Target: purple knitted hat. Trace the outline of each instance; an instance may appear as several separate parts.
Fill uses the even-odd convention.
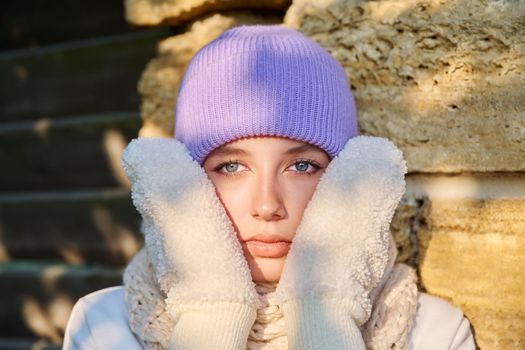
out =
[[[254,136],[282,136],[316,145],[333,157],[341,151],[348,139],[357,135],[356,107],[343,68],[328,52],[313,40],[292,28],[276,24],[266,25],[243,25],[231,28],[203,47],[194,55],[187,67],[179,88],[175,111],[175,138],[185,144],[196,161],[202,165],[208,154],[219,146],[243,137]]]

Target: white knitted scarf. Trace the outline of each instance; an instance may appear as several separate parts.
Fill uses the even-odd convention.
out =
[[[389,270],[380,286],[374,290],[372,297],[374,301],[371,317],[360,329],[367,348],[375,350],[394,349],[407,349],[408,336],[416,310],[418,293],[416,284],[417,278],[413,267],[400,263],[396,263]],[[128,309],[130,327],[137,336],[145,349],[166,349],[171,331],[175,325],[166,308],[165,295],[160,289],[159,285],[155,280],[155,275],[144,247],[128,265],[124,273],[125,298]],[[252,350],[280,349],[288,349],[285,321],[275,298],[275,289],[277,284],[256,283],[256,289],[266,306],[257,310],[257,318],[250,332],[246,348]],[[393,262],[398,252],[395,246],[390,251]]]

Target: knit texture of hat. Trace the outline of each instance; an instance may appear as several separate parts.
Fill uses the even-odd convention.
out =
[[[194,159],[201,165],[210,152],[222,145],[240,138],[252,136],[280,136],[313,144],[324,150],[333,158],[340,152],[348,139],[357,135],[356,107],[343,68],[325,49],[308,37],[292,28],[278,24],[258,25],[243,25],[231,28],[203,47],[193,56],[186,69],[179,88],[175,111],[175,138],[185,144]]]

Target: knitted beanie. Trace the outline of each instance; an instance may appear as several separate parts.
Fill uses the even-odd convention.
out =
[[[262,25],[239,25],[229,29],[197,51],[187,66],[179,87],[175,111],[175,138],[186,145],[194,159],[202,165],[207,155],[217,147],[240,138],[252,136],[281,136],[315,145],[327,152],[332,158],[340,152],[348,139],[357,135],[356,108],[343,68],[325,49],[308,37],[292,28],[278,24]]]

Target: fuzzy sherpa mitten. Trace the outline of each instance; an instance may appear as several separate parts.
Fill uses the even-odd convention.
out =
[[[402,153],[392,142],[385,138],[369,136],[357,136],[349,140],[341,152],[331,162],[320,179],[312,198],[304,212],[302,220],[293,239],[276,292],[287,325],[289,349],[366,349],[359,327],[370,318],[372,306],[370,293],[380,282],[387,268],[389,256],[388,251],[391,238],[390,223],[396,208],[405,190],[405,174],[407,170]]]
[[[213,185],[202,168],[193,160],[184,144],[177,140],[165,138],[139,138],[131,141],[122,155],[122,164],[132,184],[132,201],[142,216],[146,248],[161,289],[167,295],[166,306],[176,324],[169,341],[169,349],[245,349],[249,333],[261,304],[240,244],[236,237],[233,227],[216,193]]]

